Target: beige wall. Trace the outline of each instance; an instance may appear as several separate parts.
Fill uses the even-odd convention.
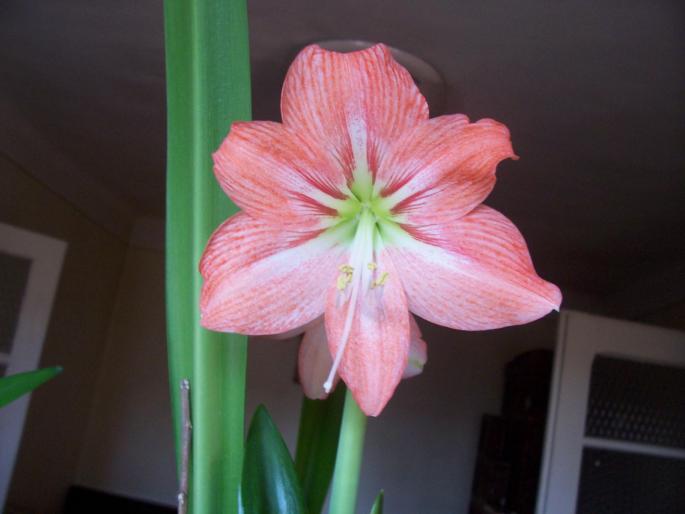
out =
[[[8,503],[22,508],[27,514],[49,514],[60,510],[66,489],[73,479],[89,410],[92,391],[96,378],[124,257],[125,245],[88,220],[69,204],[30,177],[17,165],[0,155],[0,221],[64,240],[68,247],[42,354],[41,366],[61,364],[65,372],[52,382],[35,392],[30,403],[23,436],[8,497]]]
[[[175,465],[168,385],[167,381],[164,298],[164,260],[162,252],[130,247],[127,253],[107,341],[107,347],[97,385],[76,479],[77,483],[85,486],[156,502],[171,503],[175,495]]]

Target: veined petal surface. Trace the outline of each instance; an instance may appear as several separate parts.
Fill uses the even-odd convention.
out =
[[[299,336],[303,335],[306,331],[312,328],[316,325],[323,322],[323,316],[315,319],[304,325],[295,328],[286,332],[275,334],[270,336],[270,339],[279,340],[284,340],[293,338]]]
[[[221,187],[238,206],[253,217],[275,225],[285,225],[292,230],[308,230],[322,227],[321,217],[332,216],[336,213],[334,206],[342,197],[340,191],[345,184],[344,176],[331,161],[329,156],[307,138],[275,122],[234,122],[227,137],[214,155],[214,170]]]
[[[407,296],[410,310],[425,319],[443,326],[465,330],[485,330],[526,323],[537,319],[558,308],[561,301],[561,293],[556,286],[540,278],[535,272],[524,239],[511,221],[493,209],[481,205],[456,223],[434,229],[429,236],[434,244],[429,244],[407,237],[397,239],[397,244],[388,247],[388,251],[401,277]]]
[[[329,52],[315,45],[305,48],[297,57],[289,69],[282,89],[281,106],[283,123],[309,140],[316,141],[331,154],[345,174],[350,178],[355,167],[365,167],[374,172],[377,168],[377,163],[392,141],[421,121],[428,119],[428,107],[409,73],[393,59],[388,48],[380,44],[364,50],[348,53]]]
[[[378,181],[381,194],[388,197],[386,202],[400,218],[402,222],[410,226],[451,223],[469,212],[484,200],[494,188],[496,167],[501,160],[514,156],[508,129],[494,120],[486,119],[470,124],[466,116],[457,114],[438,117],[421,123],[396,141],[381,162],[378,172]]]
[[[252,218],[244,213],[237,213],[215,231],[201,260],[200,269],[204,279],[200,302],[202,326],[212,330],[258,335],[283,333],[306,324],[323,313],[327,288],[334,280],[342,251],[325,233],[307,238]]]
[[[361,294],[356,306],[349,336],[338,372],[349,388],[362,411],[369,416],[377,416],[389,400],[401,379],[406,366],[409,348],[410,329],[406,298],[397,272],[384,251],[377,256],[378,269],[388,273],[384,285],[368,289]],[[326,331],[331,355],[336,355],[344,332],[349,299],[334,285],[328,292],[325,316]]]

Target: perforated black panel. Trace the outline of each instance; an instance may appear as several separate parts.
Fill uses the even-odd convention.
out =
[[[584,448],[576,514],[685,514],[685,460],[681,460],[589,448]]]
[[[685,369],[602,356],[597,356],[593,361],[586,427],[586,436],[678,448],[685,448]]]

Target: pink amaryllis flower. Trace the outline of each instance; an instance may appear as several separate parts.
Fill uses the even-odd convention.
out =
[[[201,297],[202,325],[209,329],[255,335],[283,333],[302,326],[324,314],[326,337],[333,362],[324,386],[329,391],[338,372],[366,415],[378,415],[391,397],[406,368],[410,344],[410,311],[429,321],[455,329],[482,330],[530,322],[560,307],[560,289],[536,275],[525,241],[512,222],[498,212],[481,204],[494,186],[496,165],[505,158],[515,158],[506,126],[487,118],[471,124],[465,115],[447,115],[428,120],[428,107],[408,72],[393,60],[387,46],[379,45],[344,55],[312,46],[305,48],[291,65],[282,90],[281,107],[283,122],[236,122],[214,157],[216,176],[224,191],[244,211],[229,218],[211,237],[200,266],[204,281]]]

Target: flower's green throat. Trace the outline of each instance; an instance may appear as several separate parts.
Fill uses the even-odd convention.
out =
[[[344,189],[345,199],[339,201],[336,206],[337,216],[337,224],[347,227],[347,240],[351,243],[360,230],[370,231],[372,246],[376,239],[387,225],[396,225],[393,214],[386,198],[380,195],[378,184],[374,184],[372,175],[369,171],[365,170],[355,170],[351,184]]]

